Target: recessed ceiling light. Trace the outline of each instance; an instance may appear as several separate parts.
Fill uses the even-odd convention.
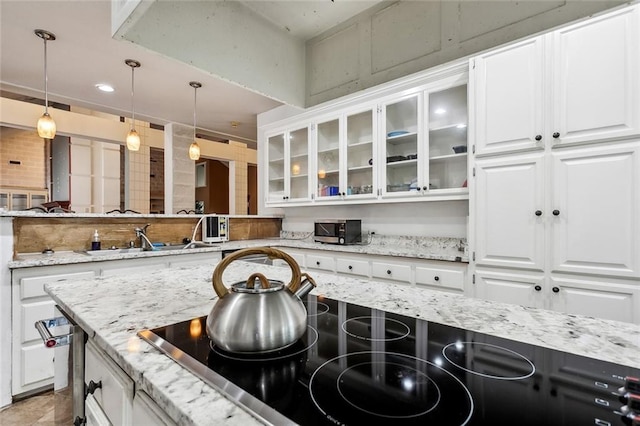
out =
[[[110,85],[105,83],[100,83],[95,85],[95,87],[99,90],[105,92],[114,92],[115,89]]]
[[[441,114],[439,115],[446,113],[446,110],[443,108],[439,108],[434,111],[435,114]]]

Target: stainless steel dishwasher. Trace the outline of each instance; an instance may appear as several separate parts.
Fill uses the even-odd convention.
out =
[[[56,305],[55,310],[58,315],[54,318],[37,321],[35,325],[46,347],[54,350],[54,381],[55,425],[81,425],[86,423],[84,407],[85,395],[84,370],[84,350],[87,336],[83,329],[76,323]],[[52,333],[52,329],[56,334]]]

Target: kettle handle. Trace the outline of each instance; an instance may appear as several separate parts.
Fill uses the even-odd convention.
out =
[[[222,281],[222,275],[227,266],[232,262],[243,257],[256,254],[262,254],[266,255],[271,259],[282,259],[290,266],[292,275],[291,280],[286,288],[293,293],[297,291],[301,281],[301,272],[298,264],[289,254],[277,249],[269,247],[253,247],[239,250],[232,253],[220,261],[213,272],[212,281],[213,289],[221,300],[229,291]]]

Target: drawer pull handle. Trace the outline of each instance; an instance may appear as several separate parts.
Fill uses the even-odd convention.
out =
[[[79,426],[86,425],[86,417],[82,417],[76,416],[76,417],[73,423],[74,426]]]
[[[435,276],[434,279],[435,281],[439,281],[440,277],[439,279],[439,276]]]
[[[541,291],[542,289],[543,288],[539,285],[537,285],[534,287],[535,291]]]
[[[552,290],[554,293],[557,293],[561,290],[557,287],[553,287]]]
[[[85,395],[86,398],[89,394],[94,394],[97,389],[101,389],[102,387],[102,382],[100,381],[96,383],[92,379],[87,387],[87,389]]]
[[[390,270],[388,270],[386,271],[388,275],[391,275],[392,271]]]
[[[354,269],[353,268],[353,266],[349,265],[348,268],[350,270]]]

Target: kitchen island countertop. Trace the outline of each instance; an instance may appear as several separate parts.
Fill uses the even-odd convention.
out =
[[[81,281],[62,281],[46,285],[46,291],[136,383],[136,388],[146,391],[175,422],[185,425],[205,425],[218,424],[237,425],[260,424],[255,418],[137,336],[139,330],[171,324],[208,314],[217,299],[210,282],[216,261],[196,267],[166,269],[146,273],[107,277]],[[490,302],[403,285],[312,273],[319,286],[312,293],[336,299],[462,328],[640,368],[640,326],[625,323]],[[271,278],[288,280],[289,269],[237,261],[224,270],[226,284],[244,279],[252,272],[261,271]]]

